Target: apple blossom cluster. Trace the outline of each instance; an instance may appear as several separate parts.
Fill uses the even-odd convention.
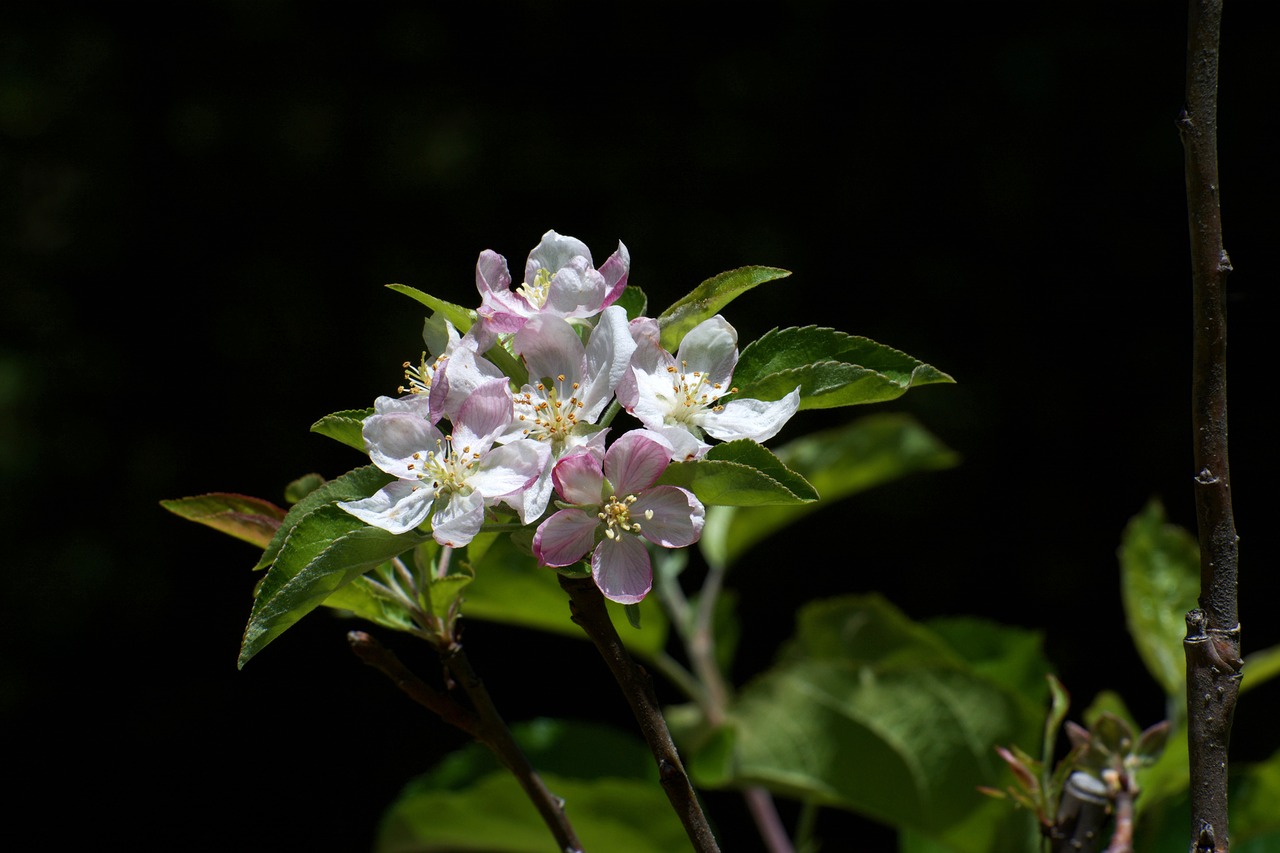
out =
[[[371,497],[338,505],[368,524],[399,535],[429,523],[434,540],[445,546],[463,547],[479,533],[492,509],[506,507],[525,525],[536,525],[532,548],[542,566],[566,567],[588,558],[595,581],[607,598],[626,604],[640,602],[652,587],[652,572],[646,542],[664,548],[684,548],[699,540],[706,511],[689,489],[657,483],[670,462],[698,460],[712,447],[706,439],[765,441],[777,434],[799,407],[799,389],[776,401],[729,398],[738,352],[736,331],[719,314],[695,326],[683,339],[674,355],[662,348],[656,319],[632,318],[616,303],[627,285],[631,257],[623,244],[597,269],[586,244],[549,230],[527,258],[522,284],[514,288],[506,258],[488,249],[479,255],[475,278],[481,301],[472,327],[463,334],[447,322],[437,350],[407,370],[400,397],[379,397],[362,426],[362,439],[374,465],[395,478]],[[486,355],[496,346],[522,360],[530,380],[519,387]],[[612,414],[627,411],[642,425],[610,440]]]

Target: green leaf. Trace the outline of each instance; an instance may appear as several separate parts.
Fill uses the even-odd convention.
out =
[[[266,547],[287,514],[283,508],[262,499],[238,494],[217,492],[196,496],[159,501],[162,507],[181,517],[207,526],[259,547]]]
[[[362,452],[366,451],[362,434],[362,421],[375,412],[373,408],[348,410],[327,415],[312,424],[310,431],[332,438],[346,445]]]
[[[386,284],[387,288],[410,297],[433,311],[441,314],[462,334],[468,332],[478,316],[475,311],[456,304],[445,301],[430,295],[416,288],[398,283]]]
[[[661,313],[657,319],[660,329],[660,342],[663,348],[672,353],[677,351],[679,343],[688,332],[701,322],[713,316],[736,297],[761,284],[790,276],[790,271],[770,267],[749,266],[725,272],[705,281],[688,294]]]
[[[256,591],[253,607],[243,640],[238,664],[240,668],[272,641],[345,584],[423,541],[426,537],[412,533],[396,535],[368,525],[334,505],[324,505],[302,516],[293,526]]]
[[[467,558],[475,578],[465,592],[462,610],[464,617],[516,625],[587,640],[581,628],[571,622],[568,596],[560,586],[555,570],[538,565],[534,557],[514,544],[510,535],[502,534],[482,534],[468,549]],[[638,630],[633,628],[622,605],[607,601],[608,613],[626,647],[639,658],[652,659],[665,650],[669,624],[655,596],[650,594],[637,606],[643,627]]]
[[[591,723],[539,720],[512,727],[514,736],[550,791],[565,802],[565,812],[585,850],[661,853],[688,848],[688,837],[660,786],[651,756],[638,739]],[[548,828],[511,774],[502,770],[486,749],[473,744],[450,756],[434,770],[409,784],[381,821],[374,848],[375,853],[472,850],[499,853],[542,853],[555,847]]]
[[[931,366],[896,350],[866,338],[854,336],[825,327],[810,326],[770,331],[743,349],[733,375],[734,396],[764,400],[780,399],[798,386],[801,390],[800,409],[818,409],[886,401],[899,397],[912,387],[937,383],[954,383],[953,378]]]
[[[320,507],[340,501],[352,501],[369,497],[394,478],[372,465],[366,465],[325,483],[309,493],[291,508],[255,566],[255,571],[270,566],[294,526],[309,513]]]
[[[1244,656],[1244,666],[1242,670],[1243,677],[1240,683],[1240,690],[1241,694],[1270,680],[1280,674],[1280,646],[1273,646]]]
[[[648,303],[647,296],[640,288],[628,284],[624,289],[615,303],[625,309],[628,320],[632,320],[645,315]]]
[[[942,469],[956,465],[959,457],[905,414],[886,414],[866,417],[830,430],[812,433],[777,449],[777,458],[823,497],[819,502],[770,506],[709,506],[699,548],[711,564],[729,566],[765,538],[795,523],[798,519],[853,494],[918,471]]]
[[[753,506],[815,502],[819,495],[804,478],[788,468],[771,452],[755,441],[741,439],[715,445],[703,458],[670,464],[658,482],[663,484],[680,486],[690,490],[706,505]]]
[[[1147,669],[1169,697],[1179,697],[1185,693],[1185,613],[1196,607],[1199,590],[1199,549],[1194,537],[1178,526],[1167,523],[1162,504],[1153,500],[1126,525],[1119,550],[1121,593],[1128,629]]]
[[[782,795],[856,811],[880,821],[936,834],[962,822],[985,802],[978,785],[996,785],[1006,771],[993,746],[1035,737],[1041,718],[1027,713],[1014,691],[976,671],[937,635],[906,617],[878,596],[852,596],[809,604],[798,615],[797,632],[774,667],[746,685],[728,715],[734,731],[732,777],[723,784],[761,784]]]
[[[326,478],[315,472],[301,476],[292,481],[286,486],[285,493],[286,502],[291,505],[296,503],[324,484]]]

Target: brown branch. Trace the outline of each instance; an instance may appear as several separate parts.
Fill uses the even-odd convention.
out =
[[[1187,665],[1187,698],[1192,810],[1192,849],[1212,839],[1212,850],[1229,850],[1227,798],[1227,750],[1240,679],[1240,640],[1237,599],[1237,542],[1230,497],[1227,440],[1225,280],[1232,267],[1222,241],[1216,129],[1219,48],[1222,0],[1190,0],[1187,48],[1186,106],[1177,123],[1184,148],[1193,291],[1193,371],[1192,378],[1195,493],[1201,560],[1199,608],[1187,614],[1187,632],[1184,643]]]
[[[452,725],[462,730],[487,747],[516,778],[555,838],[561,851],[568,853],[582,853],[581,845],[563,810],[563,802],[549,791],[518,745],[493,703],[491,697],[472,667],[460,645],[440,650],[441,657],[453,676],[461,685],[474,706],[474,711],[461,706],[449,695],[428,686],[407,669],[396,655],[363,631],[351,631],[347,636],[354,652],[367,664],[383,672],[405,693]]]
[[[591,578],[572,578],[561,575],[558,582],[569,595],[572,622],[580,626],[594,644],[614,676],[631,708],[642,734],[658,765],[660,782],[688,835],[697,853],[718,853],[719,849],[669,732],[647,671],[635,663],[625,648],[608,614],[603,596]]]

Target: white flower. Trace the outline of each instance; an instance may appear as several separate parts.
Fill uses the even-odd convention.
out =
[[[631,374],[617,387],[618,398],[624,409],[641,421],[645,427],[663,436],[672,446],[672,460],[683,461],[702,457],[710,448],[703,435],[726,441],[747,438],[761,443],[777,434],[799,408],[799,387],[775,402],[736,398],[721,404],[720,398],[738,390],[731,386],[732,374],[738,360],[737,333],[719,314],[698,324],[684,338],[675,357],[661,347],[657,322],[650,318],[638,318],[631,323],[631,332],[638,345],[631,362]]]
[[[411,395],[398,399],[379,397],[375,403],[375,413],[363,421],[363,437],[373,463],[397,478],[369,498],[337,505],[368,524],[398,534],[413,530],[430,518],[434,539],[442,545],[457,547],[470,543],[484,522],[485,507],[512,498],[535,481],[548,464],[549,447],[537,442],[517,442],[493,448],[495,434],[507,426],[512,414],[511,394],[505,377],[476,387],[458,410],[451,434],[443,434],[431,420],[428,402],[423,395]]]

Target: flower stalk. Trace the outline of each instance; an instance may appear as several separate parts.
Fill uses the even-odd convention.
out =
[[[657,762],[661,785],[686,831],[696,853],[718,853],[719,848],[669,732],[647,671],[633,660],[625,648],[608,614],[602,592],[591,578],[559,575],[559,584],[569,595],[572,621],[581,627],[600,653],[620,687],[635,717],[643,737]]]

